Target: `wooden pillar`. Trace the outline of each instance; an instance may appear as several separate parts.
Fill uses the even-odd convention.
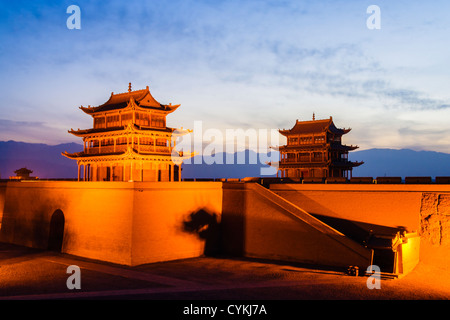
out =
[[[181,162],[178,166],[178,181],[181,182]]]
[[[134,162],[130,161],[130,179],[128,180],[133,181],[133,163]]]
[[[114,165],[110,164],[110,174],[109,181],[113,181],[114,176],[113,173],[113,166]]]
[[[113,151],[116,152],[116,138],[114,138],[114,147]]]
[[[171,164],[170,167],[170,180],[171,182],[175,181],[174,178],[174,164]]]
[[[138,135],[138,152],[140,152],[140,138]]]
[[[78,181],[80,181],[80,172],[81,166],[82,165],[78,164]]]

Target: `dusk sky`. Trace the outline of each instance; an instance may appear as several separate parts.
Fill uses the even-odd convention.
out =
[[[0,139],[53,144],[82,141],[66,132],[71,128],[92,128],[92,118],[79,110],[78,106],[97,106],[107,101],[111,93],[126,92],[130,81],[134,89],[143,89],[148,85],[153,96],[161,103],[181,104],[180,108],[168,117],[167,126],[193,128],[195,121],[203,121],[203,129],[274,129],[291,128],[297,120],[310,120],[314,112],[317,120],[332,117],[338,127],[351,127],[352,131],[344,137],[344,143],[358,145],[361,149],[378,148],[410,148],[416,150],[430,150],[450,153],[450,1],[444,1],[234,1],[201,0],[194,1],[0,1],[0,92],[2,99],[0,107]],[[70,5],[77,5],[81,10],[81,29],[67,29],[66,22],[71,15],[65,12]],[[369,29],[366,24],[370,4],[380,7],[381,29]]]

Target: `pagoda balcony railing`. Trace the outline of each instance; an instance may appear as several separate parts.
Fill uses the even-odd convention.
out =
[[[329,160],[327,158],[317,157],[316,158],[312,157],[299,157],[297,158],[291,158],[281,159],[280,163],[290,163],[288,164],[297,163],[311,163],[324,162]],[[345,158],[340,158],[342,159],[334,159],[331,161],[335,164],[347,164],[353,161],[351,161]]]
[[[123,145],[119,145],[113,146],[115,145],[110,145],[98,147],[91,147],[86,149],[86,153],[89,154],[105,154],[112,153],[123,152],[127,150],[127,145],[125,144]]]
[[[326,146],[328,143],[324,141],[319,141],[317,142],[313,142],[303,143],[305,142],[299,143],[293,143],[291,142],[286,145],[282,146],[280,146],[280,149],[286,149],[300,147],[308,147],[315,146],[319,147]]]
[[[334,165],[339,165],[343,166],[356,163],[356,164],[360,162],[353,162],[347,159],[339,159],[337,160],[333,160],[332,163]]]
[[[279,162],[282,163],[287,163],[291,164],[296,163],[317,163],[326,161],[328,161],[322,158],[313,158],[305,157],[301,157],[299,158],[293,158],[283,159]]]
[[[127,144],[121,145],[110,145],[106,146],[86,148],[86,154],[105,154],[123,152],[127,150]],[[171,153],[171,148],[167,146],[140,145],[135,144],[134,149],[139,152],[143,152],[152,153],[152,152],[159,153]]]
[[[140,152],[147,152],[152,153],[150,152],[163,153],[169,153],[171,152],[171,148],[166,146],[162,146],[144,145],[138,145],[140,146],[135,145],[135,149]]]

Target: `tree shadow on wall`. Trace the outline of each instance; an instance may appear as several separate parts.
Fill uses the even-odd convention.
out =
[[[210,256],[219,253],[220,249],[220,242],[221,232],[220,223],[218,217],[215,213],[210,213],[205,209],[201,209],[197,211],[192,213],[188,216],[187,220],[183,221],[183,231],[194,234],[198,235],[199,239],[205,240],[205,246],[204,253],[206,256]]]

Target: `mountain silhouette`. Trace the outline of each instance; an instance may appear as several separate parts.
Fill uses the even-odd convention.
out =
[[[408,149],[369,149],[349,153],[349,160],[354,161],[360,160],[365,162],[362,166],[358,167],[353,170],[353,176],[366,177],[380,177],[387,176],[391,177],[422,176],[434,177],[439,176],[450,176],[450,154],[431,151],[416,151]]]
[[[363,165],[353,170],[353,177],[369,177],[398,176],[402,177],[411,176],[450,176],[450,154],[430,151],[416,151],[408,149],[369,149],[349,153],[349,161],[364,161]],[[66,151],[71,153],[82,151],[83,146],[76,143],[70,143],[55,145],[38,144],[10,141],[0,141],[0,172],[1,178],[6,179],[14,175],[15,170],[25,167],[33,171],[32,176],[36,176],[42,179],[73,179],[77,177],[77,166],[75,161],[63,157],[60,153]],[[263,169],[269,167],[264,163],[269,160],[266,155],[261,155],[249,150],[233,154],[219,153],[204,157],[196,156],[182,166],[182,175],[184,179],[238,178],[269,176],[261,174]],[[231,158],[234,163],[229,164]],[[240,165],[242,158],[244,163]]]
[[[270,166],[265,163],[271,160],[265,155],[261,155],[251,150],[244,150],[246,151],[237,152],[233,154],[221,153],[214,154],[210,156],[196,156],[189,161],[189,164],[186,160],[182,167],[182,176],[184,179],[219,178],[233,178],[258,177],[262,176],[267,177],[276,177],[276,171],[271,174],[268,172],[263,171],[265,170],[270,171]]]
[[[0,142],[0,174],[2,179],[7,179],[11,176],[15,176],[14,171],[20,168],[25,167],[33,171],[32,176],[36,176],[42,179],[70,179],[77,178],[77,167],[76,162],[62,156],[60,152],[78,152],[83,150],[83,146],[75,143],[71,143],[55,145],[28,143],[12,141]]]

